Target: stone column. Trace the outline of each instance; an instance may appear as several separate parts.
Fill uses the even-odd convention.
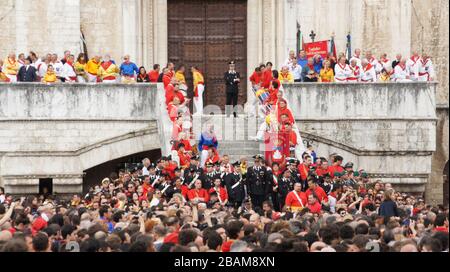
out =
[[[24,0],[16,0],[15,6],[16,28],[15,26],[16,32],[16,53],[27,52],[28,46],[28,42],[27,38],[28,34],[28,29],[26,26],[28,25],[29,19],[26,15],[27,7],[28,2]]]
[[[167,7],[167,0],[152,0],[153,6],[153,63],[159,63],[162,67],[166,65],[168,61],[168,30]]]
[[[254,68],[261,62],[263,61],[263,57],[262,50],[263,46],[262,35],[262,0],[248,0],[247,13],[247,73],[249,77],[254,72]],[[255,102],[255,98],[250,82],[246,79],[247,85],[247,107],[246,111],[251,112],[253,108],[251,106]]]
[[[123,34],[122,38],[123,50],[123,55],[128,54],[130,55],[131,59],[139,63],[139,55],[138,48],[137,44],[138,44],[139,19],[137,15],[138,13],[138,0],[123,0],[122,5],[122,28]]]

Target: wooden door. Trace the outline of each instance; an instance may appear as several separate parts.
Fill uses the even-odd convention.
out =
[[[246,103],[246,73],[247,65],[246,61],[247,49],[247,29],[246,24],[247,4],[245,0],[168,0],[169,60],[177,65],[184,64],[187,68],[186,77],[189,87],[189,95],[192,96],[192,75],[189,68],[194,65],[198,67],[204,75],[206,88],[204,105],[219,105],[223,110],[225,103],[225,93],[224,74],[228,68],[228,61],[236,60],[236,69],[241,75],[243,83],[240,87],[239,104]]]

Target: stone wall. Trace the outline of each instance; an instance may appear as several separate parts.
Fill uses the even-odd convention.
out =
[[[427,84],[419,83],[380,84],[294,84],[285,86],[287,100],[293,110],[294,116],[298,123],[304,140],[312,142],[319,154],[329,154],[336,152],[342,155],[346,161],[353,161],[357,169],[365,169],[372,177],[379,178],[386,182],[391,182],[398,188],[412,192],[424,192],[431,172],[432,155],[436,148],[436,130],[435,95],[436,83]]]
[[[81,192],[83,171],[111,160],[154,149],[161,149],[166,153],[168,146],[166,134],[171,130],[159,120],[169,121],[163,102],[162,84],[119,85],[59,84],[54,85],[34,84],[0,84],[0,184],[5,186],[9,193],[36,193],[39,178],[54,178],[54,192],[61,193]]]
[[[76,52],[80,51],[80,0],[0,0],[0,22],[2,29],[0,36],[1,43],[0,50],[0,55],[3,59],[10,52],[23,53],[27,54],[30,50],[34,50],[39,56],[47,53],[56,53],[61,56],[66,49]]]

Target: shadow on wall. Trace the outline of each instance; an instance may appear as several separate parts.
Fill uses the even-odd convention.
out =
[[[161,157],[161,149],[156,149],[158,150],[153,150],[135,154],[110,161],[104,163],[91,168],[84,171],[83,184],[83,194],[87,193],[92,186],[101,185],[101,182],[104,178],[109,177],[112,172],[117,172],[121,169],[123,169],[125,164],[133,164],[142,163],[143,158],[149,158],[152,163]]]

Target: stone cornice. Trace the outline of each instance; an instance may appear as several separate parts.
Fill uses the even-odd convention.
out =
[[[353,154],[357,156],[407,156],[411,155],[418,156],[430,156],[434,153],[431,151],[395,151],[373,150],[362,150],[345,144],[339,143],[329,139],[316,135],[303,131],[300,133],[303,139],[307,139],[330,145]]]
[[[296,121],[301,122],[333,122],[340,121],[365,122],[386,121],[399,121],[406,122],[410,121],[419,122],[434,122],[440,119],[433,117],[424,118],[426,117],[419,117],[393,118],[385,117],[387,118],[373,117],[368,117],[336,118],[323,118],[319,117],[315,118],[298,118],[297,116]]]
[[[125,140],[147,135],[157,134],[159,130],[155,127],[147,128],[129,133],[102,141],[79,149],[74,151],[60,151],[52,152],[40,151],[18,152],[11,152],[3,153],[4,156],[11,157],[50,157],[48,156],[55,157],[69,157],[78,156],[101,146]]]

